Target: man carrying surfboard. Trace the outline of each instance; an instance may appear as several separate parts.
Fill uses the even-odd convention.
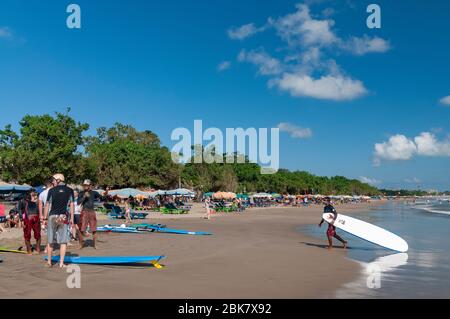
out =
[[[329,225],[327,231],[327,236],[329,244],[329,249],[333,249],[333,238],[335,238],[342,243],[343,243],[345,249],[347,248],[348,242],[341,238],[336,232],[336,226],[334,226],[334,222],[336,221],[338,215],[336,210],[332,204],[331,205],[331,200],[328,196],[324,200],[325,207],[324,208],[324,214],[328,214],[333,215],[333,220]],[[319,224],[319,227],[322,227],[322,225],[325,221],[323,218]]]

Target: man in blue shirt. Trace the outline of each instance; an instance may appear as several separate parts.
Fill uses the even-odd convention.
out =
[[[334,226],[334,222],[336,221],[338,215],[336,210],[333,205],[332,207],[331,200],[328,196],[324,200],[325,207],[324,208],[324,214],[329,214],[334,216],[333,218],[333,222],[329,224],[327,231],[327,236],[329,244],[329,249],[333,249],[333,238],[335,238],[339,241],[344,244],[344,250],[345,248],[346,250],[348,242],[343,239],[336,233],[336,226]],[[323,218],[319,224],[320,228],[325,221]]]

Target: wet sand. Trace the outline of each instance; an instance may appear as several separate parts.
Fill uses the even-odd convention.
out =
[[[360,266],[346,257],[346,251],[338,248],[330,251],[325,249],[326,239],[317,240],[299,232],[298,226],[319,223],[322,210],[321,205],[307,208],[283,208],[251,209],[242,214],[217,215],[211,221],[200,219],[201,212],[199,207],[189,216],[159,219],[155,214],[147,222],[161,222],[173,228],[212,232],[214,236],[190,236],[167,234],[99,234],[98,250],[88,247],[80,251],[75,247],[69,247],[69,254],[86,256],[103,255],[107,256],[128,255],[163,255],[168,256],[161,262],[165,268],[121,266],[91,266],[81,265],[81,289],[68,289],[66,283],[69,273],[56,267],[49,269],[44,267],[43,257],[0,253],[4,260],[0,265],[0,298],[182,298],[328,298],[345,283],[355,279],[359,274]],[[0,235],[0,246],[15,248],[24,245],[18,232]],[[337,206],[340,212],[363,211],[378,203]],[[100,220],[100,224],[112,223]]]

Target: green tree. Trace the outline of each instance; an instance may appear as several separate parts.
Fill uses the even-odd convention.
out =
[[[2,179],[9,181],[14,181],[20,183],[28,183],[34,185],[42,184],[43,180],[58,172],[65,174],[67,179],[71,181],[77,180],[82,169],[80,163],[82,156],[79,150],[83,143],[83,132],[89,128],[89,124],[84,124],[77,122],[68,115],[70,108],[66,114],[58,113],[53,117],[47,114],[40,116],[25,115],[19,123],[20,127],[20,134],[17,134],[11,130],[11,126],[7,125],[4,130],[0,130],[0,163]]]
[[[169,188],[177,185],[179,173],[179,168],[177,164],[173,163],[169,150],[165,147],[160,147],[160,141],[156,134],[150,131],[145,131],[141,132],[130,126],[117,123],[111,128],[99,128],[96,136],[88,138],[86,148],[88,167],[92,168],[93,174],[92,178],[101,185],[113,187],[132,187],[151,186],[157,188]]]

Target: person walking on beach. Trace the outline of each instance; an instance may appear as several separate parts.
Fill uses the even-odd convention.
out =
[[[211,218],[211,214],[210,201],[209,197],[206,197],[204,202],[204,206],[206,210],[206,215],[205,213],[204,219],[206,219],[210,220]]]
[[[126,224],[132,224],[131,213],[131,209],[130,200],[129,198],[125,200],[125,204],[124,208],[125,212]]]
[[[25,196],[25,198],[18,202],[18,210],[20,214],[20,217],[23,222],[23,228],[24,238],[27,252],[30,256],[32,253],[32,248],[31,239],[32,231],[36,242],[36,253],[39,254],[41,245],[41,219],[39,213],[38,194],[33,190]]]
[[[100,194],[97,192],[92,190],[92,185],[91,181],[87,179],[83,183],[83,191],[78,197],[77,203],[81,210],[81,225],[79,235],[80,250],[84,248],[84,242],[83,237],[86,237],[86,233],[88,228],[90,233],[92,233],[93,237],[93,248],[96,249],[97,229],[97,222],[96,213],[94,209],[94,205],[96,200],[100,198]]]
[[[64,183],[65,179],[64,174],[57,174],[53,176],[55,185],[48,193],[47,199],[44,211],[44,220],[47,220],[48,225],[47,230],[48,243],[47,248],[48,259],[47,264],[50,268],[52,265],[52,260],[53,244],[60,244],[60,257],[59,264],[60,268],[65,268],[64,260],[67,248],[67,244],[70,240],[69,229],[69,225],[74,223],[74,191]]]
[[[324,206],[324,214],[332,214],[333,216],[333,222],[329,224],[327,231],[327,236],[329,244],[329,249],[333,249],[333,238],[335,238],[342,243],[343,243],[345,249],[347,248],[348,242],[343,239],[336,233],[336,226],[334,226],[334,222],[336,221],[338,215],[336,210],[331,203],[331,199],[328,197],[324,199],[325,208]],[[325,221],[323,218],[319,224],[320,228]]]

